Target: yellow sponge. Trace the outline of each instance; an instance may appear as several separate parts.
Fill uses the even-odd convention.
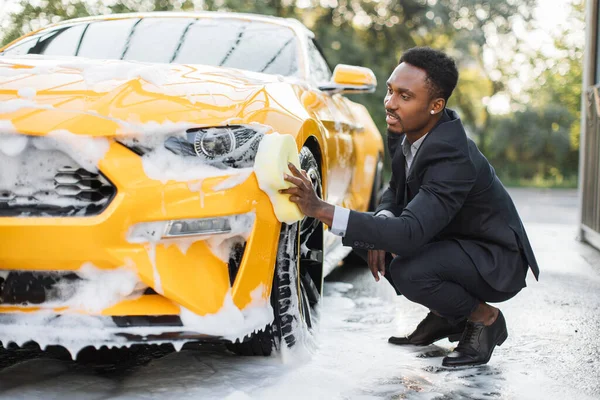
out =
[[[299,156],[294,138],[289,135],[285,135],[274,132],[270,134],[265,135],[261,141],[258,149],[255,161],[254,169],[260,189],[266,193],[269,197],[276,216],[279,221],[290,224],[298,221],[304,217],[297,205],[289,201],[289,195],[285,194],[281,194],[277,191],[293,186],[294,185],[284,180],[284,173],[292,175],[287,163],[290,162],[300,170]]]

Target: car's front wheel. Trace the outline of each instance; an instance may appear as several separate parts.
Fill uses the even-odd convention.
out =
[[[303,334],[309,334],[316,321],[316,306],[320,299],[320,294],[315,279],[322,276],[323,251],[323,224],[314,218],[305,217],[300,221],[290,225],[282,223],[278,246],[278,252],[271,294],[271,303],[274,314],[274,321],[262,331],[251,334],[244,341],[227,344],[228,349],[239,355],[267,356],[272,353],[273,348],[290,347],[294,346]],[[322,196],[321,176],[317,161],[309,149],[305,147],[300,153],[300,165],[308,174],[318,195]]]

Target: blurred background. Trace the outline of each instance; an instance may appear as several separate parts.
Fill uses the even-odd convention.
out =
[[[25,33],[58,21],[82,16],[139,11],[230,11],[255,13],[299,19],[315,33],[331,66],[342,63],[366,66],[374,70],[380,84],[376,93],[353,98],[368,107],[381,132],[385,135],[385,114],[382,103],[386,88],[384,84],[404,50],[414,46],[430,46],[445,51],[457,61],[460,71],[459,85],[450,101],[450,107],[457,109],[468,129],[468,133],[495,167],[504,184],[508,186],[561,187],[577,188],[583,53],[585,35],[584,0],[497,0],[483,2],[479,0],[143,0],[0,0],[0,43],[4,45]]]

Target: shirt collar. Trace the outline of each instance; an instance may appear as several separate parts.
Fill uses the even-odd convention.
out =
[[[428,133],[427,133],[416,141],[411,145],[408,141],[405,135],[401,144],[403,152],[406,158],[409,148],[413,155],[418,151]]]

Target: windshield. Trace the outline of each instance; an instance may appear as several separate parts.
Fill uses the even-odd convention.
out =
[[[79,56],[100,59],[118,59],[143,62],[166,63],[199,64],[236,68],[259,72],[289,76],[298,75],[298,54],[297,39],[292,29],[271,23],[230,18],[130,18],[128,19],[95,21],[53,28],[23,39],[6,49],[1,55],[11,56],[29,54],[39,54],[53,56]]]

